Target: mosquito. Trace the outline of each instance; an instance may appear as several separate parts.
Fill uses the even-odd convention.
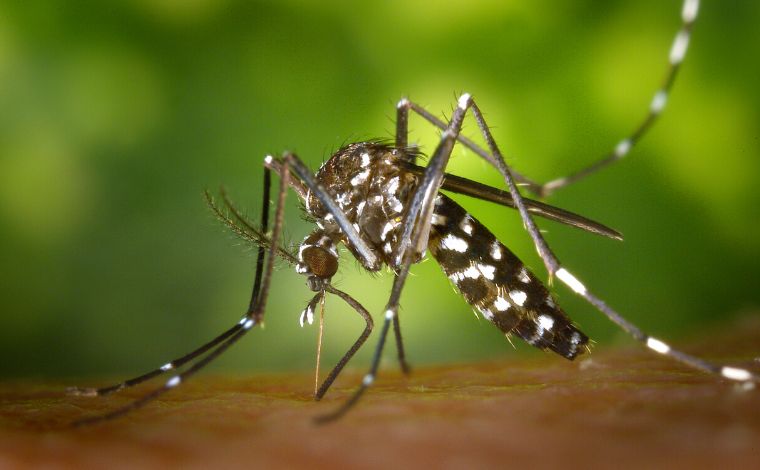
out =
[[[449,120],[443,121],[406,97],[397,103],[395,142],[366,141],[349,144],[336,152],[314,174],[294,153],[265,157],[261,222],[257,225],[250,223],[224,193],[221,205],[207,192],[207,201],[218,218],[240,236],[259,247],[250,306],[239,322],[203,346],[150,372],[109,387],[69,389],[73,395],[104,396],[187,366],[184,370],[171,376],[161,387],[110,413],[82,419],[75,424],[85,424],[112,419],[141,407],[184,382],[233,345],[263,320],[275,259],[281,258],[306,277],[306,284],[314,294],[301,315],[301,324],[313,321],[315,310],[329,293],[342,299],[365,320],[365,329],[316,390],[315,399],[321,399],[348,362],[368,338],[375,325],[368,311],[352,296],[335,288],[330,281],[339,269],[339,246],[344,246],[368,272],[376,272],[387,267],[395,276],[383,316],[378,341],[367,373],[351,396],[333,411],[316,419],[324,423],[340,417],[355,405],[373,383],[392,326],[400,369],[409,373],[399,319],[399,301],[411,267],[430,253],[465,300],[507,336],[516,336],[534,346],[571,360],[588,350],[589,338],[575,325],[541,281],[479,221],[441,191],[459,193],[517,209],[552,282],[555,277],[647,348],[698,370],[752,386],[760,377],[747,369],[709,362],[678,350],[639,329],[592,292],[563,265],[546,242],[533,219],[538,216],[614,239],[623,239],[616,231],[577,214],[522,196],[518,184],[540,198],[577,181],[626,156],[661,114],[686,51],[699,7],[699,0],[685,0],[681,9],[681,25],[671,47],[665,80],[653,97],[647,115],[629,136],[619,142],[607,156],[571,175],[541,185],[512,170],[505,161],[475,99],[468,93],[461,94]],[[505,182],[505,191],[445,172],[453,147],[458,142],[496,168]],[[290,188],[298,195],[316,228],[304,238],[295,254],[280,246],[285,198]],[[442,131],[440,140],[425,167],[417,165],[418,151],[408,145],[408,125],[410,112],[420,116]],[[460,134],[466,114],[471,113],[486,145],[485,149]],[[280,176],[273,226],[269,232],[269,208],[272,172]]]

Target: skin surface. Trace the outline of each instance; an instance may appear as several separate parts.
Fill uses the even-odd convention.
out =
[[[148,407],[115,421],[79,429],[66,428],[66,423],[80,417],[114,408],[146,390],[141,388],[102,398],[69,397],[62,394],[66,384],[47,382],[13,382],[0,384],[0,468],[52,466],[59,468],[118,468],[215,467],[291,468],[295,467],[374,468],[433,466],[439,468],[545,466],[581,467],[611,465],[617,468],[705,467],[748,468],[760,465],[760,392],[695,372],[636,347],[614,350],[599,345],[594,353],[571,363],[547,354],[543,357],[417,368],[408,379],[398,373],[390,360],[365,400],[340,422],[316,427],[310,419],[337,406],[360,380],[358,364],[340,378],[322,403],[314,404],[310,396],[311,376],[309,372],[247,377],[205,376],[182,385]],[[760,339],[760,316],[754,315],[718,333],[704,332],[685,344],[685,350],[757,370]]]

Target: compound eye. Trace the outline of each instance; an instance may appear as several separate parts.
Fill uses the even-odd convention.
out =
[[[329,279],[337,272],[338,266],[338,258],[326,249],[315,246],[311,246],[305,249],[304,249],[301,256],[304,264],[308,266],[310,271],[316,276],[323,279]]]

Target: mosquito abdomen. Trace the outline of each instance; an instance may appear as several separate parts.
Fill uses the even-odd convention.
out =
[[[514,334],[537,348],[551,350],[568,359],[572,359],[584,350],[589,338],[576,328],[543,285],[508,248],[503,245],[488,229],[447,196],[439,194],[436,199],[428,247],[435,259],[469,304],[506,334]]]

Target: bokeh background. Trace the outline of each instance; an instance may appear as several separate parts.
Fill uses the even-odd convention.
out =
[[[201,191],[225,185],[234,199],[255,216],[259,208],[262,155],[292,149],[315,168],[345,142],[392,135],[395,102],[406,95],[439,114],[450,113],[458,92],[471,91],[484,110],[511,165],[540,181],[571,172],[608,151],[641,120],[664,74],[668,49],[679,25],[680,1],[506,1],[500,0],[347,2],[191,0],[25,2],[10,0],[0,6],[0,377],[123,376],[152,368],[214,336],[237,320],[248,304],[254,257],[250,248],[223,229],[206,209]],[[705,1],[690,50],[663,118],[624,162],[553,196],[549,201],[621,229],[627,241],[619,243],[546,222],[540,223],[559,256],[592,289],[645,329],[670,339],[704,336],[760,306],[760,193],[759,42],[760,3]],[[411,362],[422,364],[541,353],[516,340],[516,352],[496,329],[473,315],[432,260],[415,267],[403,299],[402,322]],[[299,328],[298,317],[310,296],[302,278],[285,265],[276,272],[265,330],[256,330],[211,368],[217,371],[293,370],[313,368],[317,327]],[[514,212],[466,198],[457,198],[544,277],[544,270]],[[335,285],[352,293],[374,313],[382,312],[391,277],[362,274],[354,260],[345,257]],[[603,348],[633,343],[591,308],[560,285],[555,291],[566,309]],[[362,330],[360,318],[333,298],[326,312],[325,362],[333,362]],[[450,170],[495,185],[500,179],[482,161],[456,149]],[[287,238],[295,242],[310,231],[291,196],[287,219]],[[431,153],[437,134],[419,119],[411,122],[412,140]],[[367,347],[352,366],[362,368],[372,347]],[[474,122],[466,122],[465,134],[477,137]]]

